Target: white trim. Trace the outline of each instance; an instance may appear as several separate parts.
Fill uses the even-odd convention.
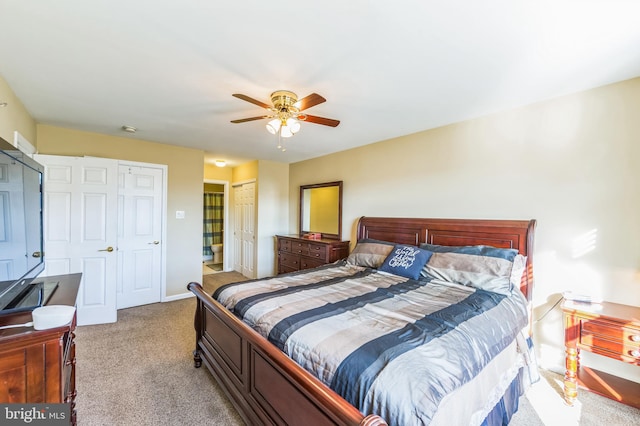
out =
[[[255,183],[257,180],[254,178],[250,179],[234,182],[230,185],[232,185],[232,187],[241,186],[245,184],[251,183]]]
[[[195,294],[190,292],[186,292],[188,293],[183,293],[175,295],[169,296],[164,297],[162,301],[160,302],[170,302],[185,299],[192,297],[195,297]]]
[[[224,201],[223,224],[223,271],[230,271],[233,267],[232,257],[230,253],[231,241],[233,240],[228,237],[233,233],[229,231],[229,190],[230,182],[224,180],[204,179],[204,183],[220,184],[224,186]]]
[[[31,157],[38,152],[37,151],[36,147],[21,134],[16,130],[14,132],[14,140],[13,145],[18,149],[24,153]]]

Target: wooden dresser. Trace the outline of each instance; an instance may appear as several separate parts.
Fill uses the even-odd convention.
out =
[[[7,403],[70,403],[70,424],[76,425],[75,400],[76,395],[75,380],[75,349],[74,332],[76,325],[76,315],[71,322],[63,326],[45,330],[36,330],[32,327],[0,329],[0,402]],[[75,274],[36,278],[40,281],[58,281],[58,286],[46,305],[66,305],[75,306],[81,275]],[[0,326],[32,322],[31,312],[0,315]]]
[[[297,236],[276,236],[277,242],[277,260],[278,274],[297,271],[316,267],[336,261],[347,257],[349,253],[349,241],[327,239],[313,240],[301,238]]]
[[[580,386],[599,394],[640,409],[640,384],[584,366],[580,365],[580,350],[584,350],[624,362],[640,366],[640,307],[605,302],[599,303],[588,303],[565,300],[562,305],[565,334],[566,360],[566,370],[564,382],[564,394],[566,402],[571,406],[577,397],[577,387]]]

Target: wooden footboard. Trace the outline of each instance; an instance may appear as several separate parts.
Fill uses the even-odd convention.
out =
[[[245,325],[203,290],[199,283],[191,282],[187,288],[197,296],[197,305],[195,318],[196,346],[194,353],[195,366],[199,368],[203,362],[225,392],[247,424],[262,424],[291,425],[305,424],[322,425],[346,425],[379,426],[386,425],[386,421],[375,415],[365,416],[349,403],[294,362],[260,335]]]

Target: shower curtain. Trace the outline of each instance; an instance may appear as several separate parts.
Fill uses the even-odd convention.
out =
[[[223,215],[224,193],[204,193],[203,227],[203,256],[212,256],[210,248],[211,244],[221,244],[223,241]]]

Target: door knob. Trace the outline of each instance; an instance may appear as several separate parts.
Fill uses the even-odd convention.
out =
[[[148,243],[149,244],[158,245],[159,243],[159,241],[155,241]]]
[[[41,252],[37,251],[33,253],[32,256],[32,257],[37,258],[41,257]]]
[[[110,246],[105,249],[98,250],[98,251],[102,251],[111,252],[114,250],[113,247]]]

